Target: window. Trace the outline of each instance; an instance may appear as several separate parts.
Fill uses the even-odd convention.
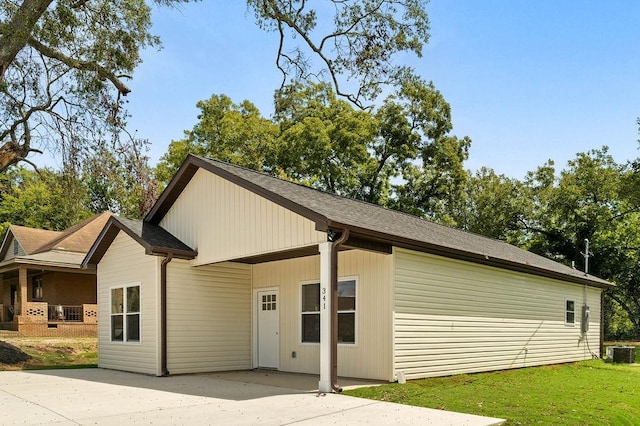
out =
[[[268,295],[262,295],[262,304],[261,309],[264,311],[271,310],[275,311],[276,309],[276,294],[270,294]]]
[[[33,278],[32,289],[32,293],[33,299],[42,299],[43,297],[43,285],[42,287],[43,282],[42,278]]]
[[[338,342],[341,343],[351,344],[355,343],[355,324],[356,302],[356,280],[345,280],[338,282]],[[320,342],[320,283],[302,284],[301,339],[303,343]]]
[[[574,324],[575,322],[575,302],[572,300],[566,300],[565,309],[565,323],[568,324]]]
[[[114,288],[111,289],[111,341],[140,342],[140,285],[133,285]]]
[[[13,252],[14,256],[17,256],[19,252],[19,245],[18,241],[14,239],[13,244]]]

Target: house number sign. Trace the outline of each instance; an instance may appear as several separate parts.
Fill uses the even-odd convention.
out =
[[[323,300],[322,307],[323,305],[322,309],[325,310],[326,310],[326,295],[327,291],[326,287],[323,287],[322,290],[322,302]]]

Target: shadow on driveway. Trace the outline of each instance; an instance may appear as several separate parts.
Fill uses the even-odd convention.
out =
[[[138,423],[161,425],[189,424],[200,425],[297,425],[418,424],[479,426],[499,424],[502,420],[357,398],[336,394],[320,395],[314,391],[238,381],[253,377],[253,381],[278,380],[291,385],[299,381],[303,389],[316,380],[315,376],[297,375],[288,378],[286,374],[258,372],[243,379],[240,373],[199,374],[172,376],[164,378],[100,369],[9,371],[0,373],[0,424],[113,425],[124,425]]]

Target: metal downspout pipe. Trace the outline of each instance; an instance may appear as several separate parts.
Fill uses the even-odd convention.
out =
[[[338,385],[337,380],[338,376],[337,371],[337,359],[338,337],[338,248],[348,239],[349,235],[348,229],[341,230],[341,235],[334,243],[331,248],[331,287],[332,291],[331,314],[332,316],[331,325],[331,386],[334,392],[341,392],[342,388]]]
[[[161,263],[161,280],[160,287],[161,309],[161,376],[168,376],[169,372],[167,366],[167,299],[167,265],[172,261],[172,253],[168,253]]]

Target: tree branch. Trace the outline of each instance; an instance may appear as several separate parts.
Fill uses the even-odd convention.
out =
[[[119,93],[125,96],[131,91],[116,75],[94,61],[83,61],[64,55],[63,53],[41,43],[33,38],[29,38],[29,43],[32,47],[45,56],[59,61],[72,68],[87,71],[95,71],[100,79],[107,79],[116,87]]]

